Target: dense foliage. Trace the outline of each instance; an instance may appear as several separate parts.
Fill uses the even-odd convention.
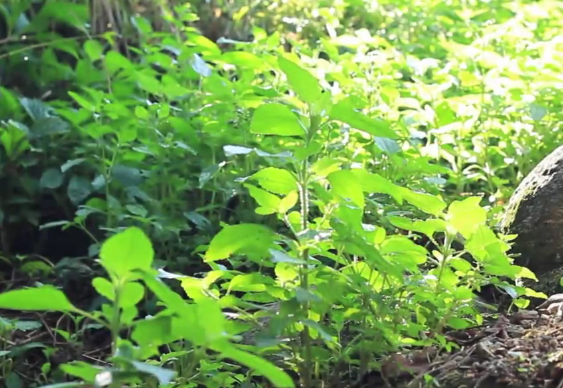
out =
[[[511,264],[509,237],[497,234],[496,226],[503,207],[518,182],[542,157],[561,143],[563,47],[559,33],[563,19],[563,4],[551,1],[309,1],[126,2],[128,6],[111,11],[111,1],[20,1],[0,3],[0,281],[0,333],[0,374],[9,388],[40,386],[45,384],[154,387],[321,386],[321,382],[350,381],[381,366],[381,357],[404,347],[433,345],[451,351],[444,329],[468,327],[484,319],[474,300],[485,285],[494,285],[522,308],[535,292],[519,285],[520,278],[535,278],[527,269]]]

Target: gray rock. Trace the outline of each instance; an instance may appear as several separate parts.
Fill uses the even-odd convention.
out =
[[[519,185],[510,200],[501,224],[501,231],[506,234],[518,234],[511,252],[521,255],[515,258],[515,264],[527,267],[535,273],[541,283],[542,275],[563,267],[563,146],[560,146],[535,167]]]

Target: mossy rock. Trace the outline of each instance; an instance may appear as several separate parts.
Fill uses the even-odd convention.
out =
[[[541,282],[544,275],[563,267],[563,146],[560,146],[535,167],[519,185],[510,200],[504,218],[501,223],[501,231],[506,234],[518,234],[511,252],[520,255],[515,258],[515,264],[526,267],[533,271]]]

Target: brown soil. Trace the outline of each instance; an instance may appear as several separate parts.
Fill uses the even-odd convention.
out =
[[[411,353],[391,355],[383,365],[382,371],[368,375],[356,388],[371,388],[388,387],[413,388],[437,386],[444,388],[503,388],[507,387],[520,388],[540,387],[545,388],[563,388],[563,323],[560,317],[552,316],[550,312],[545,310],[535,311],[523,310],[511,316],[501,316],[489,325],[448,333],[448,339],[458,345],[459,349],[449,353],[445,352],[439,353],[434,349],[417,350]]]

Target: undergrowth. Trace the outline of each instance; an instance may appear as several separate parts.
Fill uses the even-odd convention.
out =
[[[525,307],[530,296],[542,296],[519,285],[519,279],[536,277],[527,269],[514,265],[508,253],[511,237],[496,233],[497,215],[519,181],[545,154],[560,144],[562,47],[558,33],[563,15],[562,5],[551,2],[382,1],[377,3],[350,1],[280,4],[268,1],[249,7],[238,1],[218,3],[212,13],[201,2],[161,4],[158,13],[133,1],[118,25],[104,30],[83,1],[12,1],[0,5],[0,275],[0,374],[8,388],[46,386],[217,387],[322,387],[340,381],[346,387],[369,371],[380,369],[383,356],[408,348],[430,346],[452,351],[444,331],[483,323],[484,312],[474,301],[484,286],[493,285],[512,299],[514,307]],[[233,32],[216,42],[211,39],[211,20],[229,20],[220,33]]]

